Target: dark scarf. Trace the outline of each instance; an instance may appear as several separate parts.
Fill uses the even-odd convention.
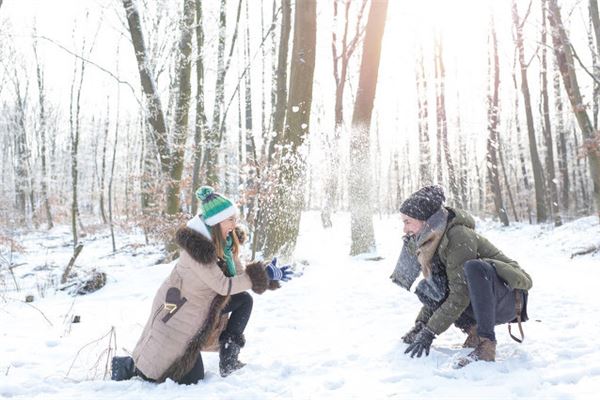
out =
[[[399,258],[390,279],[395,283],[409,291],[421,271],[425,278],[420,281],[416,289],[419,293],[437,301],[443,300],[447,293],[447,279],[443,272],[443,267],[436,252],[447,225],[448,212],[443,206],[428,219],[420,232],[416,235],[407,235],[403,238],[404,244]]]

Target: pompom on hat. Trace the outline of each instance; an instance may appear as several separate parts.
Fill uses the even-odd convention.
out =
[[[200,202],[202,215],[205,223],[209,226],[213,226],[238,213],[237,208],[230,199],[220,194],[215,192],[213,188],[209,186],[202,186],[196,191],[196,195]]]
[[[416,219],[419,220],[425,221],[439,210],[445,200],[444,192],[442,187],[438,185],[430,185],[422,188],[410,195],[402,204],[399,211],[403,214]]]

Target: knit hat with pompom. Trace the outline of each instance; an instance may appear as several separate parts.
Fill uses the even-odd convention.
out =
[[[196,195],[200,202],[202,215],[205,223],[209,226],[213,226],[232,216],[237,214],[237,208],[230,199],[220,194],[215,192],[213,188],[209,186],[202,186],[196,191]]]

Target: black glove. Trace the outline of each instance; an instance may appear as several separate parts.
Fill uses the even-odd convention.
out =
[[[418,333],[422,330],[425,325],[422,321],[416,321],[414,326],[403,336],[401,338],[405,344],[412,344],[415,340]]]
[[[425,323],[422,321],[416,321],[414,326],[407,332],[402,337],[402,341],[407,344],[413,344],[416,338],[417,338],[417,334],[425,327]]]
[[[424,350],[427,357],[428,356],[432,342],[435,337],[435,334],[425,326],[421,330],[416,336],[414,342],[407,347],[405,354],[410,353],[412,359],[415,355],[420,358]]]

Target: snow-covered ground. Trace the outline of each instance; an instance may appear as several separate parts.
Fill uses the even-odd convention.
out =
[[[401,224],[397,215],[375,220],[379,261],[349,257],[349,215],[337,214],[333,229],[322,230],[318,213],[304,214],[297,251],[298,275],[280,290],[255,297],[254,310],[246,332],[247,344],[240,357],[248,366],[224,379],[218,375],[218,354],[203,353],[207,378],[197,385],[181,386],[171,381],[158,385],[138,380],[113,382],[104,377],[108,349],[116,343],[118,355],[132,350],[145,322],[156,289],[173,265],[155,263],[162,257],[159,248],[143,246],[143,236],[120,234],[117,243],[118,252],[112,256],[109,235],[88,237],[77,268],[98,269],[109,274],[106,287],[87,296],[74,296],[49,288],[51,279],[70,259],[69,230],[58,227],[49,234],[31,234],[20,238],[27,252],[13,255],[14,264],[27,263],[14,269],[21,291],[13,291],[12,277],[3,269],[0,296],[0,397],[19,399],[326,399],[447,398],[504,399],[577,399],[596,398],[600,385],[600,254],[570,258],[571,253],[600,241],[600,226],[593,217],[576,220],[558,228],[512,224],[508,229],[487,221],[480,221],[478,229],[531,273],[534,283],[529,305],[530,321],[524,324],[526,339],[520,346],[509,338],[506,326],[497,327],[497,363],[474,363],[459,371],[451,368],[455,358],[469,351],[459,348],[465,337],[454,326],[435,340],[429,357],[418,359],[407,358],[400,336],[411,327],[419,307],[416,297],[388,280],[400,250]],[[22,302],[26,294],[33,294],[37,300],[29,304]],[[81,323],[71,323],[74,314],[81,317]]]

